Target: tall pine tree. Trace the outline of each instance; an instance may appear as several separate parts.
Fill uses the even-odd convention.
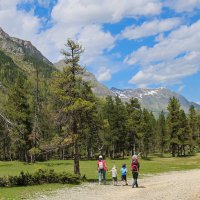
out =
[[[80,136],[82,133],[82,129],[84,122],[86,113],[90,112],[94,109],[95,103],[92,93],[91,89],[88,83],[83,80],[81,76],[84,72],[84,70],[79,64],[80,57],[83,51],[83,49],[81,45],[77,43],[72,40],[68,39],[67,42],[65,51],[63,51],[63,55],[65,55],[65,60],[66,66],[62,72],[54,72],[53,77],[52,85],[54,96],[55,107],[57,114],[57,120],[59,121],[61,129],[63,133],[64,138],[70,137],[72,141],[73,146],[74,168],[74,173],[80,175],[80,168],[79,164],[80,156],[80,151],[79,147],[80,143]]]
[[[16,79],[16,83],[10,88],[8,96],[8,100],[6,108],[8,118],[12,121],[14,125],[12,130],[12,134],[13,144],[16,149],[18,156],[20,160],[28,162],[28,151],[31,147],[31,144],[29,138],[30,133],[31,135],[32,127],[32,123],[30,106],[28,102],[28,95],[26,85],[26,79],[21,77],[20,77]]]
[[[163,156],[164,151],[166,147],[168,138],[167,135],[166,119],[165,118],[164,112],[162,111],[159,116],[157,123],[158,125],[159,139],[158,141],[160,142],[158,142],[160,146],[161,156]]]
[[[126,107],[128,116],[127,125],[127,142],[129,150],[131,150],[131,153],[132,155],[136,153],[136,151],[140,151],[141,149],[141,145],[142,131],[142,112],[140,104],[137,98],[133,99],[131,99],[129,103],[126,103]]]
[[[191,131],[192,138],[192,142],[190,146],[190,151],[193,152],[196,145],[197,145],[198,135],[198,124],[196,111],[193,105],[191,105],[189,111],[189,123]]]
[[[174,97],[172,97],[171,99],[170,97],[169,103],[167,108],[169,112],[167,120],[168,127],[170,138],[170,143],[172,156],[175,157],[176,155],[179,142],[178,138],[178,134],[180,122],[179,120],[180,112],[180,104],[178,100]]]

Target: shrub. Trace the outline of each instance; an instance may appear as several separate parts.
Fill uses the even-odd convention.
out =
[[[59,178],[58,178],[60,183],[64,183],[63,184],[65,183],[74,184],[79,184],[80,182],[80,178],[76,175],[74,175],[64,172],[60,174],[59,173]]]
[[[58,183],[58,173],[57,175],[53,169],[49,170],[46,170],[40,169],[35,173],[33,175],[34,181],[38,183],[38,184],[47,183]]]
[[[5,177],[0,177],[0,187],[5,187],[9,186],[9,180]]]
[[[80,177],[65,172],[59,173],[57,173],[53,170],[47,170],[39,169],[38,171],[32,174],[21,172],[19,176],[0,177],[0,187],[7,187],[20,186],[37,185],[45,183],[61,183],[66,184],[64,183],[73,184],[79,184],[81,181]]]

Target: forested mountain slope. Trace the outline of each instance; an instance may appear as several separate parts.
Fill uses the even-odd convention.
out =
[[[41,52],[34,47],[31,43],[31,42],[12,37],[11,37],[0,28],[0,43],[1,57],[3,52],[4,53],[3,58],[6,55],[12,59],[15,64],[26,72],[30,73],[37,69],[45,76],[48,77],[50,76],[51,72],[55,70],[55,68],[51,62],[41,54]],[[5,63],[5,58],[4,61]]]

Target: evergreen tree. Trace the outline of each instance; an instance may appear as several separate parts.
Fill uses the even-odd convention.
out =
[[[67,66],[64,68],[62,72],[57,72],[53,73],[53,77],[52,86],[54,96],[55,108],[57,115],[57,119],[59,122],[61,131],[63,132],[63,138],[70,137],[73,144],[74,169],[74,173],[80,175],[80,168],[79,164],[80,156],[79,146],[80,140],[80,136],[82,132],[82,128],[84,123],[85,115],[90,112],[94,109],[95,103],[90,86],[89,87],[88,83],[82,80],[81,76],[84,72],[84,69],[79,65],[80,55],[82,54],[83,50],[82,46],[72,40],[68,39],[66,46],[67,50],[62,52],[65,56],[65,62]]]
[[[179,119],[180,115],[180,104],[178,100],[174,97],[172,97],[171,99],[170,97],[169,103],[167,108],[169,112],[167,119],[168,128],[170,137],[170,143],[172,156],[175,157],[175,156],[177,152],[177,148],[179,143],[178,136],[179,127],[180,123]]]
[[[127,133],[126,126],[127,118],[127,114],[125,106],[121,99],[120,99],[119,96],[115,97],[115,107],[114,109],[115,113],[114,117],[115,120],[114,127],[113,127],[115,131],[114,131],[116,136],[117,136],[116,148],[115,148],[118,153],[123,153],[123,158],[124,156],[124,150],[126,147],[126,141]]]
[[[198,133],[198,126],[197,115],[195,109],[193,105],[191,105],[189,111],[189,123],[191,131],[192,137],[192,141],[193,141],[190,146],[191,153],[193,151],[195,146],[197,145]]]
[[[186,155],[186,148],[188,145],[189,147],[192,141],[192,138],[191,131],[187,117],[184,111],[185,110],[180,110],[180,124],[178,134],[179,143],[178,150],[178,156]]]
[[[15,152],[19,155],[19,159],[23,161],[28,161],[28,150],[29,150],[31,146],[30,145],[29,136],[31,133],[32,129],[31,116],[31,112],[29,103],[28,98],[28,94],[26,86],[26,82],[24,78],[19,77],[13,87],[11,87],[8,96],[8,100],[6,108],[8,118],[14,123],[14,127],[12,130],[13,138],[12,136],[13,141],[13,145],[17,148],[17,152]]]
[[[127,142],[129,150],[131,150],[131,153],[132,155],[136,153],[136,150],[139,151],[141,150],[141,141],[140,143],[142,136],[141,124],[142,120],[142,112],[140,104],[137,98],[130,100],[130,103],[126,103],[126,108],[128,116],[127,125]]]
[[[143,113],[142,117],[143,115],[142,122],[142,134],[143,132],[142,139],[142,146],[144,157],[147,158],[149,152],[151,147],[152,141],[153,129],[152,116],[148,111],[147,109],[143,109]]]
[[[104,141],[107,147],[107,153],[112,159],[115,155],[115,147],[118,140],[118,136],[116,132],[116,126],[115,128],[116,122],[116,114],[115,105],[114,101],[111,96],[107,96],[106,99],[106,101],[103,109],[104,113],[104,119],[107,120],[108,125],[107,130],[104,134]]]
[[[81,146],[83,150],[85,149],[88,158],[93,158],[95,154],[98,150],[101,145],[100,136],[99,138],[99,133],[103,128],[103,121],[101,117],[101,110],[99,109],[100,105],[98,106],[96,105],[101,103],[96,99],[91,91],[87,91],[89,92],[86,92],[87,96],[91,95],[91,100],[96,101],[95,106],[89,111],[91,112],[86,112],[85,115],[81,116],[84,118],[84,123],[82,123],[82,127],[81,142]]]
[[[200,150],[200,113],[198,113],[197,116],[197,129],[198,133],[197,140],[198,147]]]
[[[0,160],[8,160],[8,159],[12,160],[11,155],[10,149],[11,143],[11,137],[9,133],[9,129],[8,124],[6,124],[4,120],[1,117],[0,120]]]
[[[165,116],[163,110],[160,114],[160,115],[158,119],[158,124],[157,122],[158,126],[159,135],[158,138],[159,136],[158,144],[159,142],[161,153],[161,155],[162,157],[167,144],[167,138],[168,140],[167,133],[166,121]]]
[[[150,114],[151,122],[150,120],[152,129],[151,142],[151,149],[153,150],[151,150],[154,154],[156,152],[157,138],[157,134],[156,133],[157,129],[156,124],[157,126],[157,121],[153,113],[151,111]]]

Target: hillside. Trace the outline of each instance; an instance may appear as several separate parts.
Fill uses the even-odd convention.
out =
[[[115,96],[115,94],[105,86],[99,82],[97,80],[94,74],[90,73],[91,72],[86,71],[83,76],[83,79],[86,81],[90,82],[90,83],[92,87],[93,92],[98,96],[102,97],[109,96]],[[58,62],[53,65],[59,70],[62,70],[65,65],[66,65],[63,60],[62,60]]]
[[[38,70],[39,74],[40,81],[48,81],[51,75],[52,71],[55,71],[56,69],[50,61],[42,55],[40,51],[35,48],[29,41],[25,41],[20,39],[11,37],[5,32],[0,27],[0,110],[2,111],[6,102],[7,98],[7,94],[9,90],[8,88],[14,83],[17,77],[22,77],[22,76],[26,77],[28,83],[30,88],[35,88],[36,70]],[[45,88],[47,86],[41,86]]]
[[[55,68],[51,62],[46,58],[45,58],[39,50],[31,44],[31,42],[12,37],[10,37],[1,27],[0,30],[0,44],[1,56],[3,52],[5,58],[5,56],[10,57],[11,60],[13,60],[13,63],[26,72],[29,73],[33,72],[37,68],[44,76],[49,77],[51,73],[51,72],[55,70]]]

